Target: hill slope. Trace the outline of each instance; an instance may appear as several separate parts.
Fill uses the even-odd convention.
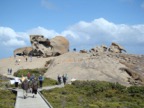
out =
[[[42,58],[38,58],[34,57],[32,58],[32,62],[30,62],[29,57],[27,63],[25,57],[19,57],[13,58],[13,57],[5,59],[0,60],[0,74],[7,74],[7,70],[8,68],[12,68],[13,72],[15,72],[19,69],[25,69],[44,68],[44,67],[48,68],[48,70],[45,75],[47,77],[52,78],[57,80],[57,76],[60,75],[67,74],[68,76],[69,81],[73,78],[77,79],[78,80],[96,80],[114,82],[118,82],[122,84],[127,86],[132,85],[142,85],[144,81],[143,74],[144,70],[143,66],[144,62],[144,56],[140,56],[127,54],[115,53],[99,53],[94,56],[89,53],[70,52],[56,57]],[[19,65],[15,63],[16,59],[21,59],[21,61]]]

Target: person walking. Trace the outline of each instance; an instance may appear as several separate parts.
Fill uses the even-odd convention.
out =
[[[10,69],[8,67],[8,76],[10,73]]]
[[[10,75],[12,74],[12,67],[9,71]]]
[[[33,98],[36,97],[37,92],[38,88],[38,82],[36,78],[33,80],[32,86],[32,90]]]
[[[39,80],[40,88],[42,88],[44,78],[41,74],[39,77]]]
[[[21,80],[17,77],[15,77],[14,81],[15,79],[15,87],[18,88],[19,80]]]
[[[21,80],[20,78],[21,82],[24,82],[25,78],[22,73]]]
[[[61,84],[61,76],[59,74],[57,78],[58,80],[58,84]]]
[[[24,99],[26,99],[27,95],[28,97],[27,92],[29,88],[29,84],[27,79],[25,79],[22,83],[21,87],[22,85]]]
[[[62,76],[64,85],[66,84],[66,76],[64,75]]]
[[[27,73],[27,78],[30,79],[31,75],[30,76],[30,72]]]

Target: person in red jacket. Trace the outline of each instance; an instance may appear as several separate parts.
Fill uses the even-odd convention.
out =
[[[31,75],[30,76],[30,72],[27,73],[27,78],[30,79]]]

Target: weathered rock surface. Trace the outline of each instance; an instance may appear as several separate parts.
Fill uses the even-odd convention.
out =
[[[101,55],[93,56],[92,55],[87,53],[86,53],[71,52],[67,53],[57,57],[50,60],[47,66],[49,68],[47,74],[46,72],[45,76],[55,79],[57,79],[57,75],[61,75],[66,74],[69,76],[69,80],[73,78],[77,79],[78,80],[95,80],[113,82],[117,82],[123,85],[129,86],[132,85],[143,85],[144,83],[143,70],[144,70],[143,66],[137,65],[144,63],[144,58],[144,57],[140,57],[135,55],[131,55],[119,53],[113,53],[109,52],[105,53],[101,53]],[[139,59],[143,59],[140,64]],[[129,66],[125,64],[129,64],[131,66]],[[134,64],[134,65],[131,64],[135,63]]]
[[[118,53],[122,53],[122,51],[126,52],[126,51],[123,47],[118,44],[113,42],[110,47],[109,50],[111,52]]]
[[[24,48],[19,48],[15,50],[14,51],[14,55],[29,55],[32,50],[32,47],[22,47]]]
[[[100,56],[95,56],[91,57],[90,54],[82,53],[66,53],[52,60],[51,61],[50,65],[47,67],[49,68],[47,73],[45,75],[54,79],[56,79],[58,74],[62,75],[64,74],[68,74],[69,78],[69,79],[74,78],[78,80],[96,80],[114,82],[118,82],[122,84],[126,85],[130,84],[128,82],[128,78],[130,77],[127,72],[120,70],[120,68],[125,68],[125,65],[124,65],[118,62],[120,61],[113,58],[109,57],[106,55],[105,54]]]
[[[109,48],[106,46],[105,45],[97,46],[96,47],[89,50],[89,52],[93,55],[97,55],[97,53],[111,52],[114,53],[122,53],[122,51],[126,52],[126,51],[123,47],[118,44],[113,42]]]
[[[65,53],[69,51],[69,41],[65,38],[61,36],[57,36],[55,37],[50,40],[50,45],[52,46],[52,50],[54,57],[56,55],[60,55]]]
[[[53,38],[50,40],[46,38],[43,37],[45,36],[39,35],[30,35],[30,38],[33,50],[32,53],[34,56],[40,56],[47,57],[60,55],[64,53],[68,52],[69,48],[69,43],[67,39],[61,36],[57,36]]]

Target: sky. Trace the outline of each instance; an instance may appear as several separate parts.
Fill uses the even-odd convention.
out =
[[[29,35],[33,34],[37,34],[44,35],[44,37],[50,39],[56,36],[60,35],[64,37],[69,40],[70,46],[71,51],[74,47],[78,50],[84,49],[88,50],[97,46],[103,45],[110,46],[113,41],[119,44],[124,47],[127,53],[134,54],[144,54],[144,0],[0,0],[0,59],[5,58],[9,58],[7,57],[13,56],[13,51],[18,48],[26,47],[27,46],[31,46],[30,41]]]

